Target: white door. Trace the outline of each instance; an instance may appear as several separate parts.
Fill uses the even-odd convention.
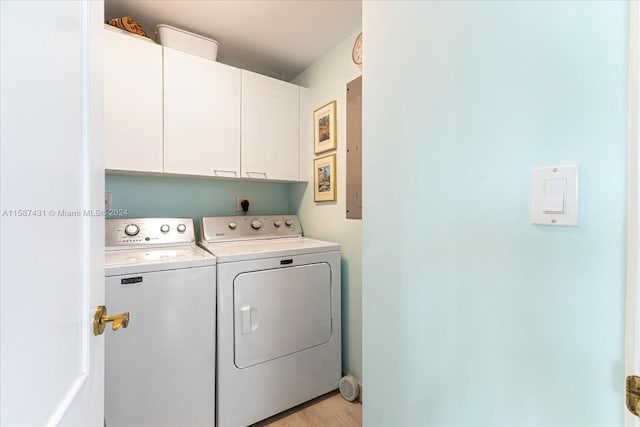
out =
[[[627,232],[628,236],[626,312],[625,339],[625,368],[627,380],[625,422],[626,427],[640,427],[640,418],[632,412],[638,413],[640,398],[639,388],[640,382],[633,378],[640,378],[640,217],[640,152],[639,148],[640,136],[640,5],[636,2],[630,2],[630,40],[629,73],[629,124],[628,223]]]
[[[102,58],[103,2],[94,0],[60,1],[23,1],[1,0],[0,4],[1,192],[0,203],[1,229],[0,348],[0,421],[1,426],[69,425],[96,426],[103,424],[104,336],[92,335],[91,322],[94,308],[104,302],[104,220],[100,212],[90,210],[103,208],[104,183],[102,129]]]
[[[105,169],[153,172],[163,173],[163,98],[162,65],[162,47],[149,39],[106,25],[104,33],[104,104],[105,114],[104,123]]]
[[[241,169],[243,177],[262,179],[300,180],[300,88],[295,85],[251,72],[242,69],[242,100]]]
[[[169,173],[233,177],[239,176],[240,168],[240,93],[241,87],[240,70],[220,63],[165,47],[164,51],[164,171]]]

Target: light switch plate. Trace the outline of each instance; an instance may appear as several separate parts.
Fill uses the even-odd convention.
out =
[[[107,210],[107,211],[112,209],[112,193],[110,192],[105,192],[105,210]]]
[[[533,170],[532,223],[540,225],[561,226],[578,226],[578,165],[565,165],[563,166],[555,166],[535,168]],[[562,197],[562,201],[558,201],[558,197]],[[550,210],[550,206],[555,207]]]

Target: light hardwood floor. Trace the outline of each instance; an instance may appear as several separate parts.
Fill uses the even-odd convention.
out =
[[[277,415],[250,426],[252,427],[319,427],[323,426],[330,427],[360,427],[362,424],[362,405],[358,402],[349,402],[342,398],[338,390],[324,395]]]

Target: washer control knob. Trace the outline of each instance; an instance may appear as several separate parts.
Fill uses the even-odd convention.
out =
[[[288,227],[292,227],[293,223],[293,220],[292,219],[289,219],[285,220],[285,225]]]
[[[255,219],[251,221],[251,227],[256,230],[259,230],[262,226],[262,222],[259,220]]]
[[[179,224],[177,227],[177,231],[181,233],[183,233],[185,232],[187,227],[186,226],[185,224]]]
[[[228,226],[230,228],[228,229],[235,230],[237,227],[237,223],[235,221],[231,221]]]
[[[131,236],[136,236],[139,232],[140,231],[139,227],[135,224],[128,224],[125,228],[124,230],[126,235]]]
[[[274,226],[276,227],[280,227],[282,225],[282,221],[280,220],[275,220],[274,222]]]
[[[170,230],[170,226],[166,224],[162,224],[164,225],[161,225],[160,230],[161,232],[166,233]]]

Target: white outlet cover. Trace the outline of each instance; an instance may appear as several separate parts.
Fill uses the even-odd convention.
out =
[[[578,226],[578,165],[571,165],[541,167],[533,169],[532,214],[531,224],[554,226]]]

